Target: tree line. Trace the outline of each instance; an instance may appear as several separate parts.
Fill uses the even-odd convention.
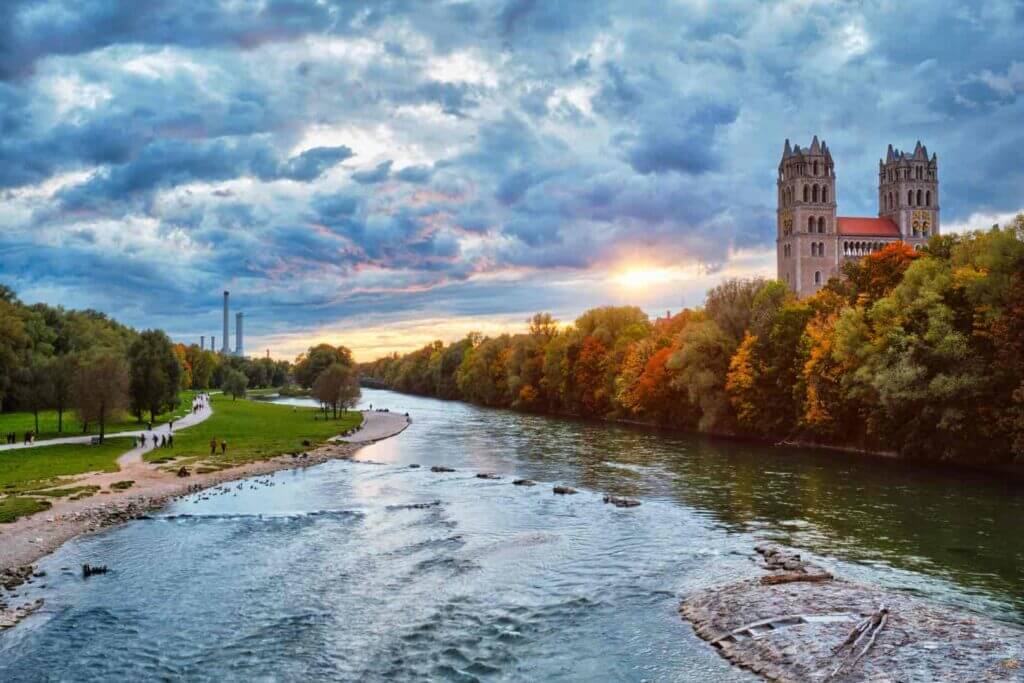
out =
[[[960,235],[936,236],[919,252],[900,242],[843,267],[843,277],[832,280],[816,295],[797,300],[779,280],[729,279],[708,292],[703,306],[653,320],[637,307],[605,307],[589,310],[569,325],[561,325],[548,314],[534,315],[524,333],[485,337],[475,333],[448,345],[438,341],[411,353],[386,357],[360,366],[360,373],[399,391],[529,411],[642,421],[675,428],[782,441],[815,443],[894,452],[907,457],[977,463],[1024,462],[1024,214],[1008,226]]]
[[[127,413],[141,423],[178,407],[180,390],[220,388],[236,398],[244,396],[249,388],[283,387],[294,379],[302,388],[310,389],[326,409],[350,408],[359,398],[359,386],[350,351],[343,346],[317,345],[298,357],[294,365],[283,360],[226,356],[191,345],[176,344],[160,329],[137,331],[93,310],[68,310],[43,304],[24,305],[10,288],[0,285],[0,412],[27,411],[35,415],[35,431],[38,435],[40,411],[56,411],[58,432],[65,431],[65,413],[73,412],[81,423],[83,433],[96,428],[102,440],[107,425]]]

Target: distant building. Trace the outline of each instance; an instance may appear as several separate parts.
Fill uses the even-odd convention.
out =
[[[791,147],[787,138],[778,170],[777,253],[778,278],[800,297],[816,293],[832,276],[838,276],[843,263],[878,250],[893,242],[903,241],[918,249],[934,234],[939,234],[939,207],[937,155],[928,156],[927,148],[918,141],[913,154],[903,153],[889,145],[885,160],[879,160],[878,217],[837,217],[834,161],[828,146],[815,135],[809,148]]]

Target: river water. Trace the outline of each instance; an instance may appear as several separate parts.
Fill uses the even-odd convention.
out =
[[[48,576],[22,594],[46,598],[45,610],[0,636],[0,680],[484,680],[747,681],[753,677],[729,666],[678,617],[678,603],[689,591],[749,573],[751,545],[766,538],[798,547],[842,574],[1024,624],[1024,491],[1019,485],[960,472],[930,472],[895,462],[756,446],[603,424],[526,415],[367,389],[363,401],[411,414],[414,423],[401,435],[361,450],[358,459],[265,476],[224,494],[183,498],[156,516],[70,542],[40,563]],[[644,505],[623,510],[601,503],[603,492],[637,497]],[[111,573],[83,580],[76,571],[82,562],[109,564]],[[552,484],[574,485],[577,496],[553,496]],[[513,476],[537,480],[532,489],[510,485]],[[457,468],[454,474],[431,473],[434,464]],[[478,480],[476,472],[501,473],[501,480]]]

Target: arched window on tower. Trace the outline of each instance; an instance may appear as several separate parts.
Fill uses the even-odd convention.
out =
[[[925,198],[925,205],[930,207],[931,205],[931,195],[930,190],[926,191]]]
[[[907,203],[908,207],[913,205],[913,191],[908,191],[908,196]]]
[[[808,230],[806,230],[810,233],[813,233],[815,229],[815,218],[812,216],[808,218]]]
[[[813,163],[813,176],[817,176],[819,172],[819,165],[817,160],[816,159]]]
[[[917,192],[916,201],[916,205],[919,206],[923,205],[923,195],[922,190],[918,189]]]
[[[812,194],[813,202],[816,203],[819,201],[819,186],[815,184],[813,187]]]
[[[828,188],[823,186],[822,191],[822,203],[827,203],[828,201]]]
[[[804,185],[803,190],[803,201],[805,202],[809,202],[810,198],[810,189],[808,185]]]
[[[821,283],[821,272],[819,271],[815,271],[814,277],[814,281],[815,285],[820,285]]]
[[[819,217],[818,220],[818,232],[823,234],[824,232],[825,234],[825,218],[823,217]]]

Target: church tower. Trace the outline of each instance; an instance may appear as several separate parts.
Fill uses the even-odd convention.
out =
[[[902,152],[889,145],[885,160],[879,160],[879,217],[891,220],[898,228],[902,240],[916,247],[925,244],[930,236],[939,233],[939,205],[937,163],[937,155],[928,156],[927,148],[918,141],[912,155]]]
[[[836,270],[839,262],[837,238],[834,162],[827,144],[814,136],[809,148],[801,149],[798,145],[791,148],[789,140],[786,140],[778,169],[777,252],[779,277],[799,296],[806,296],[819,290]]]

